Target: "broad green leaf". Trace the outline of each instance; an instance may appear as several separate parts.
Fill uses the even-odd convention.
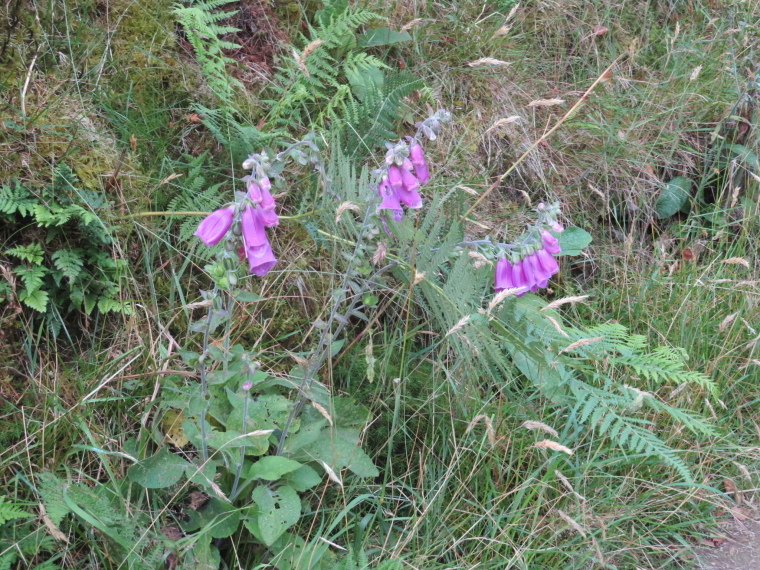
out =
[[[237,301],[245,303],[253,302],[261,300],[261,296],[255,293],[241,290],[234,292],[234,297]]]
[[[691,180],[685,177],[679,176],[670,180],[660,194],[656,202],[654,208],[660,220],[674,215],[687,206],[690,196]]]
[[[729,149],[732,154],[742,160],[747,165],[753,168],[757,171],[760,171],[760,160],[757,154],[746,147],[738,144],[732,144]]]
[[[330,357],[334,357],[338,354],[345,343],[346,339],[345,338],[332,342],[330,346]]]
[[[237,530],[240,520],[240,511],[234,506],[215,497],[211,497],[207,503],[192,515],[198,519],[199,526],[213,538],[226,538],[230,536]]]
[[[293,487],[296,491],[303,492],[314,487],[320,483],[322,479],[318,472],[308,465],[302,465],[301,467],[292,472],[285,475],[283,479],[287,485]]]
[[[190,464],[186,461],[178,456],[171,453],[163,447],[158,453],[135,464],[129,467],[127,472],[129,480],[146,488],[163,488],[171,486],[177,482]]]
[[[296,470],[302,466],[299,462],[280,456],[268,456],[260,459],[252,465],[248,473],[249,479],[263,479],[269,481],[274,481],[286,474]]]
[[[375,477],[380,474],[369,457],[357,444],[359,437],[359,429],[342,429],[324,430],[319,438],[314,442],[303,448],[297,456],[324,462],[336,471],[347,467],[355,474],[361,477]]]
[[[406,31],[397,32],[387,27],[381,27],[368,30],[359,37],[358,42],[359,47],[375,47],[393,44],[403,42],[412,41],[412,36]]]
[[[269,546],[289,528],[299,520],[301,512],[301,504],[297,493],[292,487],[284,486],[272,490],[262,485],[253,490],[252,498],[258,507],[259,514],[257,520],[258,526],[265,544]]]
[[[557,234],[561,251],[561,255],[575,256],[581,254],[583,249],[591,243],[592,237],[589,233],[582,229],[577,227],[568,227],[562,232]]]

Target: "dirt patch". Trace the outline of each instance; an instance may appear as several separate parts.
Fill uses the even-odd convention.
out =
[[[697,550],[697,563],[695,567],[701,570],[760,570],[760,520],[748,518],[742,521],[735,521],[728,523],[722,528],[723,534],[721,538],[713,540],[715,547],[704,547]]]

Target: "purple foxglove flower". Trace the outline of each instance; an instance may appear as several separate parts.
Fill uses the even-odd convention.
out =
[[[494,275],[494,288],[497,293],[505,289],[514,287],[512,272],[512,265],[506,259],[502,258],[496,264]]]
[[[422,207],[422,202],[420,194],[416,190],[407,190],[403,188],[399,190],[398,189],[397,194],[401,202],[406,206],[411,209],[418,209]]]
[[[401,169],[403,189],[409,192],[416,191],[420,186],[419,182],[415,176],[408,170]]]
[[[410,158],[405,158],[403,161],[402,165],[402,169],[404,169],[411,172],[413,169],[413,163],[408,159]]]
[[[410,158],[411,162],[415,165],[420,165],[425,164],[424,152],[421,146],[416,141],[411,143],[410,150]]]
[[[526,258],[526,260],[530,265],[533,270],[537,283],[548,280],[553,274],[552,272],[545,269],[537,253],[533,253]]]
[[[559,222],[555,221],[552,225],[552,231],[556,232],[554,233],[559,233],[563,231],[564,228],[563,227]]]
[[[392,210],[395,221],[401,221],[403,214],[398,194],[390,185],[387,179],[383,179],[379,185],[377,190],[378,194],[382,199],[382,202],[377,206],[377,210]]]
[[[543,230],[541,233],[542,241],[544,248],[548,253],[553,254],[559,254],[561,251],[558,240],[547,231]]]
[[[402,169],[394,164],[389,167],[388,172],[388,181],[391,186],[395,189],[399,189],[403,186]]]
[[[259,204],[263,198],[261,189],[257,183],[252,179],[250,177],[247,184],[248,188],[248,196],[254,204]]]
[[[254,256],[250,255],[250,250],[248,250],[248,259],[250,268],[250,272],[260,277],[264,276],[277,262],[277,261],[268,242],[266,246],[259,256]]]
[[[217,244],[225,235],[229,230],[232,224],[234,212],[234,205],[229,207],[216,210],[204,218],[200,223],[194,235],[200,238],[205,245],[210,247]]]
[[[251,207],[247,207],[243,212],[241,216],[241,225],[246,254],[250,263],[252,256],[257,258],[263,255],[269,247],[269,243],[266,234],[264,224],[258,211]]]
[[[521,261],[516,263],[513,267],[512,275],[514,287],[525,287],[526,289],[530,288],[530,284],[527,282],[525,274],[523,262]],[[526,291],[521,291],[523,292],[516,293],[516,297],[520,297],[524,295]]]
[[[265,227],[271,227],[279,225],[279,220],[276,213],[273,209],[269,210],[260,207],[255,208],[259,217]]]
[[[423,163],[419,165],[415,164],[414,167],[414,173],[418,180],[421,185],[426,184],[429,180],[429,174],[427,165],[423,161]]]
[[[523,270],[524,278],[523,285],[531,289],[537,284],[538,280],[535,274],[534,268],[531,263],[526,256],[521,262]]]
[[[545,249],[540,249],[536,255],[538,260],[543,269],[551,275],[553,275],[559,271],[559,267],[556,261],[552,255]]]
[[[258,182],[260,187],[264,190],[269,191],[271,190],[271,183],[269,179],[266,175],[262,175]]]
[[[274,210],[276,204],[274,199],[271,194],[269,189],[261,188],[262,199],[260,205],[263,210]]]

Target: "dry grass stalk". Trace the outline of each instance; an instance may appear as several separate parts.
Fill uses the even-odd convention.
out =
[[[460,185],[457,187],[463,190],[467,193],[476,196],[478,196],[478,192],[475,190],[469,187],[462,185]]]
[[[406,32],[416,25],[424,21],[422,18],[415,18],[403,26],[402,26],[401,30],[402,32]]]
[[[528,420],[519,426],[531,430],[537,429],[549,434],[556,438],[559,437],[558,432],[548,425],[542,422],[536,421]]]
[[[330,415],[326,409],[322,406],[316,402],[312,401],[311,403],[314,408],[318,411],[319,411],[321,415],[326,418],[330,425],[331,426],[333,426],[333,421]]]
[[[485,265],[493,265],[493,262],[480,253],[475,251],[469,251],[468,254],[470,258],[475,260],[473,265],[476,269]]]
[[[547,107],[559,105],[564,104],[566,100],[559,99],[553,98],[555,99],[545,99],[535,100],[528,103],[527,107]]]
[[[68,543],[69,542],[67,537],[64,533],[60,531],[47,514],[44,505],[41,503],[38,504],[39,508],[42,519],[44,524],[48,531],[54,539]]]
[[[565,453],[569,455],[573,454],[574,451],[563,445],[551,440],[543,440],[534,444],[534,447],[541,449],[549,449]]]
[[[550,303],[541,309],[541,311],[557,308],[563,305],[570,303],[581,302],[588,298],[591,295],[583,295],[581,296],[570,296],[561,298],[554,301]]]
[[[583,527],[576,521],[568,515],[561,510],[556,508],[556,511],[560,517],[585,538],[586,538],[586,533]]]
[[[372,264],[377,265],[384,261],[386,257],[387,251],[384,243],[380,242],[377,246],[376,250],[372,258]]]
[[[301,54],[299,55],[295,53],[296,57],[296,61],[298,66],[304,73],[308,77],[310,77],[310,74],[307,67],[306,68],[305,62],[309,55],[318,47],[324,43],[320,38],[309,43]]]
[[[747,259],[739,257],[733,257],[721,261],[720,263],[729,264],[738,264],[742,265],[747,268],[750,268],[750,263]]]
[[[723,332],[726,328],[730,326],[733,321],[734,321],[738,314],[738,311],[734,313],[727,315],[722,321],[719,325],[719,332]]]
[[[519,292],[528,290],[524,287],[514,287],[505,289],[496,294],[490,302],[488,306],[488,311],[489,313],[505,299],[514,295]]]
[[[544,315],[550,322],[553,326],[557,332],[564,336],[564,337],[569,338],[569,335],[563,330],[558,322],[552,317],[548,315]]]
[[[493,58],[485,57],[468,63],[468,66],[472,67],[485,66],[506,66],[511,65],[511,63]]]
[[[342,214],[346,211],[349,210],[357,212],[361,212],[361,208],[357,205],[349,201],[347,201],[340,204],[336,210],[336,220],[335,218],[336,223],[340,222]]]
[[[447,337],[459,330],[462,329],[469,320],[472,315],[467,315],[462,318],[446,333],[445,337]]]
[[[582,501],[586,502],[586,498],[575,491],[575,490],[570,482],[559,470],[555,469],[554,473],[557,477],[568,490],[575,496]]]
[[[323,467],[328,475],[329,479],[338,484],[342,489],[343,484],[340,478],[330,466],[324,461],[320,461]]]
[[[414,278],[413,285],[415,285],[421,282],[424,278],[426,274],[425,272],[416,272]]]
[[[499,119],[484,132],[484,135],[496,129],[506,125],[516,123],[520,121],[522,117],[515,115],[505,118]]]
[[[585,339],[581,339],[572,343],[565,348],[560,350],[558,354],[562,354],[570,351],[580,346],[588,345],[596,342],[603,339],[602,335],[598,337],[596,337]]]
[[[482,419],[484,421],[486,428],[486,432],[489,443],[493,448],[496,442],[495,429],[494,431],[493,423],[490,417],[484,414],[481,414],[477,416],[469,423],[465,433],[469,433]]]
[[[690,82],[692,82],[696,80],[699,76],[702,69],[702,65],[698,65],[692,72],[690,76]]]

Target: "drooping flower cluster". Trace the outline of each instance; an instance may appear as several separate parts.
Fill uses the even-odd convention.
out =
[[[242,178],[246,186],[246,193],[236,193],[236,203],[214,211],[201,221],[195,233],[206,246],[217,245],[233,229],[228,245],[233,252],[236,248],[240,259],[248,259],[250,272],[258,276],[264,275],[277,263],[264,228],[278,225],[279,221],[275,210],[276,204],[271,192],[271,182],[266,172],[269,168],[269,157],[264,153],[251,155],[242,165],[253,172],[249,175]],[[242,245],[240,239],[236,236],[242,236]]]
[[[494,287],[497,292],[510,288],[524,288],[515,295],[519,298],[528,291],[535,292],[540,288],[545,288],[550,278],[559,271],[559,266],[553,256],[561,253],[558,241],[550,231],[561,232],[563,228],[556,218],[559,212],[559,206],[547,206],[539,204],[537,210],[539,214],[539,218],[535,226],[528,232],[526,237],[519,246],[507,246],[513,248],[513,252],[506,257],[500,258],[496,265],[494,275]]]
[[[450,114],[444,110],[440,110],[421,123],[417,124],[418,129],[415,137],[407,137],[407,141],[400,140],[396,145],[388,143],[385,158],[385,167],[375,172],[380,178],[377,190],[378,194],[382,200],[376,210],[390,210],[395,221],[401,221],[403,214],[402,204],[410,209],[418,209],[422,207],[422,199],[418,190],[429,181],[429,172],[420,140],[423,135],[433,141],[437,136],[440,130],[441,123],[450,120]]]

